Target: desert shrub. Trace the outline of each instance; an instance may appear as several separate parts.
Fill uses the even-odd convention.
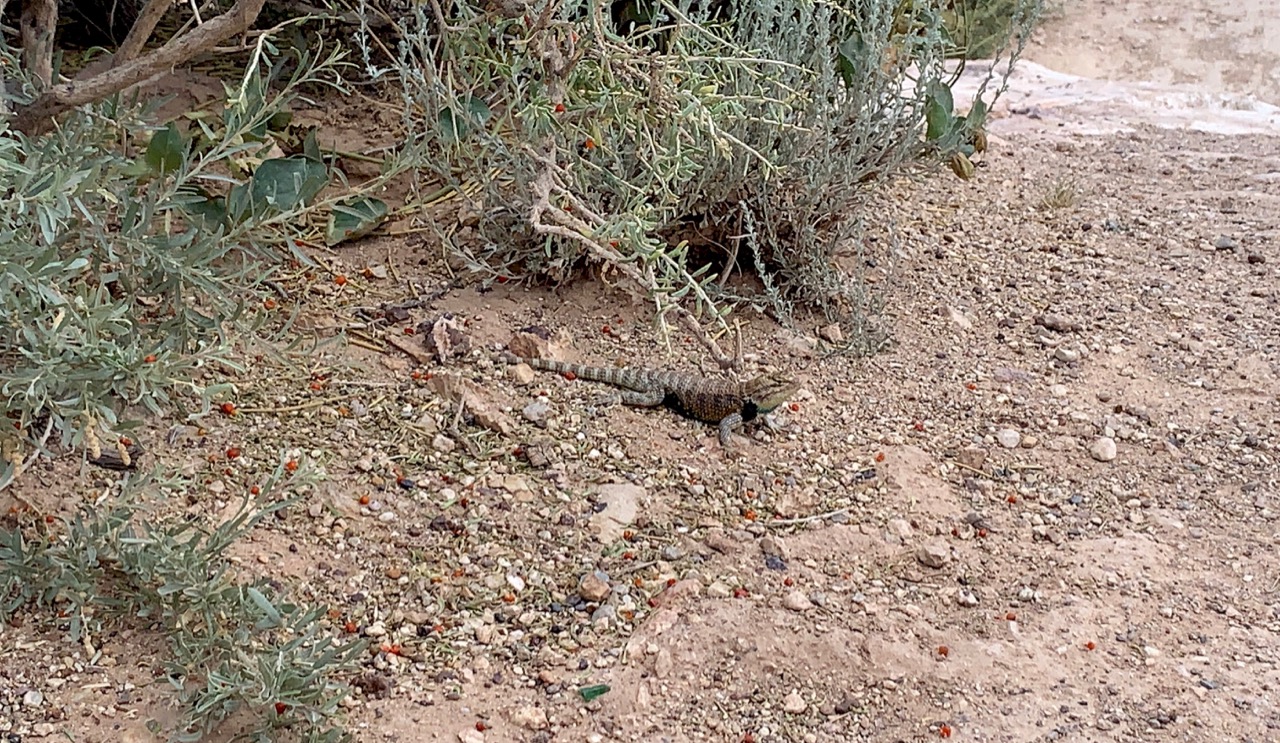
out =
[[[179,401],[207,405],[223,388],[202,384],[203,368],[215,362],[234,369],[230,337],[251,330],[256,317],[246,310],[261,281],[269,277],[301,215],[317,207],[319,190],[329,182],[329,171],[317,153],[267,159],[271,126],[304,84],[333,82],[341,58],[271,60],[265,37],[241,79],[229,87],[221,118],[197,118],[187,133],[175,122],[161,128],[148,122],[148,111],[117,96],[74,112],[51,134],[29,137],[10,129],[8,117],[0,118],[0,295],[0,405],[8,422],[0,432],[0,491],[10,484],[23,466],[53,443],[83,451],[117,446],[118,435],[143,411],[160,413]],[[19,69],[10,52],[0,48],[0,66]],[[35,95],[29,79],[17,102]]]
[[[410,150],[479,215],[471,241],[441,230],[469,267],[494,279],[537,276],[560,280],[593,261],[623,275],[654,300],[660,318],[674,306],[691,304],[721,321],[733,298],[720,280],[736,265],[754,269],[764,284],[762,300],[783,318],[798,302],[821,307],[833,320],[860,327],[869,302],[857,275],[832,269],[833,256],[860,237],[864,204],[877,185],[911,168],[946,161],[967,177],[989,100],[976,102],[967,116],[956,116],[949,90],[952,74],[945,62],[953,49],[941,2],[887,0],[692,2],[688,0],[627,0],[607,6],[588,0],[500,3],[508,12],[482,11],[462,2],[420,4],[402,20],[398,75],[406,97],[405,118]],[[1036,4],[1024,2],[1022,24],[1029,23]]]
[[[361,642],[336,642],[323,621],[325,610],[297,604],[267,579],[241,580],[226,549],[260,521],[289,504],[289,500],[265,501],[275,491],[301,492],[313,486],[319,472],[307,467],[293,469],[282,462],[262,487],[263,501],[244,501],[235,516],[217,525],[202,517],[176,517],[164,515],[165,492],[183,493],[195,484],[175,480],[126,483],[105,507],[86,506],[71,518],[0,530],[0,621],[9,622],[18,612],[43,608],[57,611],[72,642],[93,646],[102,630],[124,626],[159,629],[169,641],[171,656],[163,662],[167,678],[185,705],[184,718],[170,740],[195,741],[242,707],[262,716],[251,738],[262,740],[272,730],[291,728],[307,741],[339,741],[347,736],[334,722],[347,687],[338,678],[353,667],[362,650]]]

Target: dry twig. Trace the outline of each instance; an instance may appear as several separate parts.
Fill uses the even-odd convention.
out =
[[[266,0],[240,0],[228,11],[187,33],[173,39],[163,46],[139,58],[130,60],[85,80],[71,81],[53,86],[30,104],[17,109],[13,127],[30,135],[42,133],[49,130],[55,117],[79,106],[96,101],[135,85],[173,68],[214,47],[225,38],[247,31],[265,5]],[[47,53],[41,51],[51,68],[53,51],[51,41]],[[28,61],[29,69],[38,72],[43,61]],[[138,22],[150,21],[145,12]],[[56,2],[56,0],[37,0],[41,2]]]

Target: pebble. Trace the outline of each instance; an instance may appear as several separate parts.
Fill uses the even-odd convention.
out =
[[[946,541],[940,538],[929,539],[919,547],[916,553],[916,560],[925,566],[936,569],[943,567],[951,561],[951,552],[950,547]]]
[[[432,441],[432,448],[439,452],[445,453],[449,453],[455,450],[457,445],[455,441],[447,435],[440,433],[435,436]]]
[[[536,378],[536,373],[531,367],[525,364],[516,364],[508,367],[508,375],[519,385],[526,386],[533,383]]]
[[[807,704],[802,696],[797,691],[791,691],[783,700],[783,711],[789,714],[799,714],[805,711]]]
[[[844,342],[844,334],[839,324],[831,324],[818,329],[817,334],[820,338],[833,344],[840,344]]]
[[[1064,347],[1060,347],[1056,349],[1054,356],[1058,360],[1065,363],[1072,363],[1080,360],[1082,354],[1077,350]]]
[[[1109,437],[1098,437],[1090,446],[1089,450],[1091,457],[1096,460],[1102,462],[1108,462],[1114,460],[1117,455],[1117,446],[1115,440]]]
[[[474,729],[466,729],[456,734],[459,743],[484,743],[485,737],[483,733]]]
[[[33,708],[41,706],[44,700],[43,693],[38,690],[32,689],[23,694],[22,701],[23,706]]]
[[[579,583],[578,590],[579,596],[589,602],[599,602],[608,597],[612,589],[607,580],[598,573],[590,573],[582,577]]]
[[[522,414],[526,420],[540,427],[545,427],[547,418],[550,412],[550,404],[545,400],[536,400],[526,405],[522,410]]]
[[[999,431],[996,435],[996,439],[1001,446],[1007,449],[1012,449],[1016,448],[1021,444],[1022,438],[1021,434],[1015,430],[1006,428]]]
[[[543,730],[550,726],[546,711],[542,708],[531,705],[527,705],[519,708],[512,714],[512,722],[528,730]]]
[[[973,470],[982,470],[984,464],[988,455],[987,449],[976,446],[970,446],[960,450],[956,458],[959,463]]]
[[[899,518],[889,520],[887,527],[889,533],[900,541],[904,541],[911,537],[913,529],[909,521]]]
[[[787,594],[783,599],[783,606],[791,611],[802,612],[812,608],[813,603],[802,591],[796,590]]]
[[[1040,316],[1036,318],[1036,324],[1047,329],[1057,332],[1062,333],[1076,332],[1082,329],[1082,325],[1078,322],[1068,317],[1056,314],[1049,313]]]
[[[790,552],[785,541],[782,538],[775,535],[770,535],[761,539],[760,544],[761,551],[766,555],[773,555],[785,560],[790,559]]]

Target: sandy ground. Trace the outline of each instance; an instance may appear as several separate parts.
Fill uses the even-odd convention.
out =
[[[381,438],[374,417],[269,438],[273,445],[336,450],[315,508],[288,514],[239,545],[242,558],[337,604],[378,645],[403,643],[405,653],[378,652],[366,665],[375,682],[349,708],[359,741],[993,741],[1280,741],[1280,576],[1278,562],[1280,379],[1280,138],[1280,7],[1262,0],[1179,2],[1070,1],[1037,37],[991,127],[993,147],[974,182],[939,181],[905,192],[896,218],[904,240],[896,275],[885,277],[895,344],[869,361],[825,355],[815,326],[789,332],[761,319],[748,325],[750,347],[804,384],[777,431],[745,443],[748,457],[726,464],[709,429],[657,411],[593,410],[582,387],[550,375],[521,386],[490,365],[467,373],[509,408],[520,449],[486,449],[459,474],[461,436],[429,395],[386,391],[411,372],[409,361],[351,350],[317,353],[317,368],[357,360],[373,370],[332,376],[363,407],[425,426],[422,440]],[[0,671],[0,717],[27,739],[148,740],[147,719],[171,720],[164,684],[156,684],[145,633],[98,638],[106,662],[59,661],[58,634],[8,627],[0,635],[36,658]],[[505,343],[513,329],[537,324],[567,333],[574,355],[593,360],[660,360],[641,305],[589,284],[556,291],[449,289],[433,308],[456,313],[477,347]],[[198,463],[279,423],[253,418],[220,424],[168,454]],[[341,258],[353,271],[378,262],[414,277],[418,244],[370,244]],[[208,470],[220,493],[240,475],[221,462]],[[388,486],[384,464],[392,459],[417,490]],[[38,501],[59,473],[35,477],[25,497]],[[585,703],[577,689],[607,683],[609,693]]]

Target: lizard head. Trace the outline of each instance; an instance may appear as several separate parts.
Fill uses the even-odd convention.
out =
[[[753,403],[758,414],[767,414],[784,403],[799,390],[800,385],[790,378],[782,374],[775,374],[759,375],[743,385],[743,398]]]

